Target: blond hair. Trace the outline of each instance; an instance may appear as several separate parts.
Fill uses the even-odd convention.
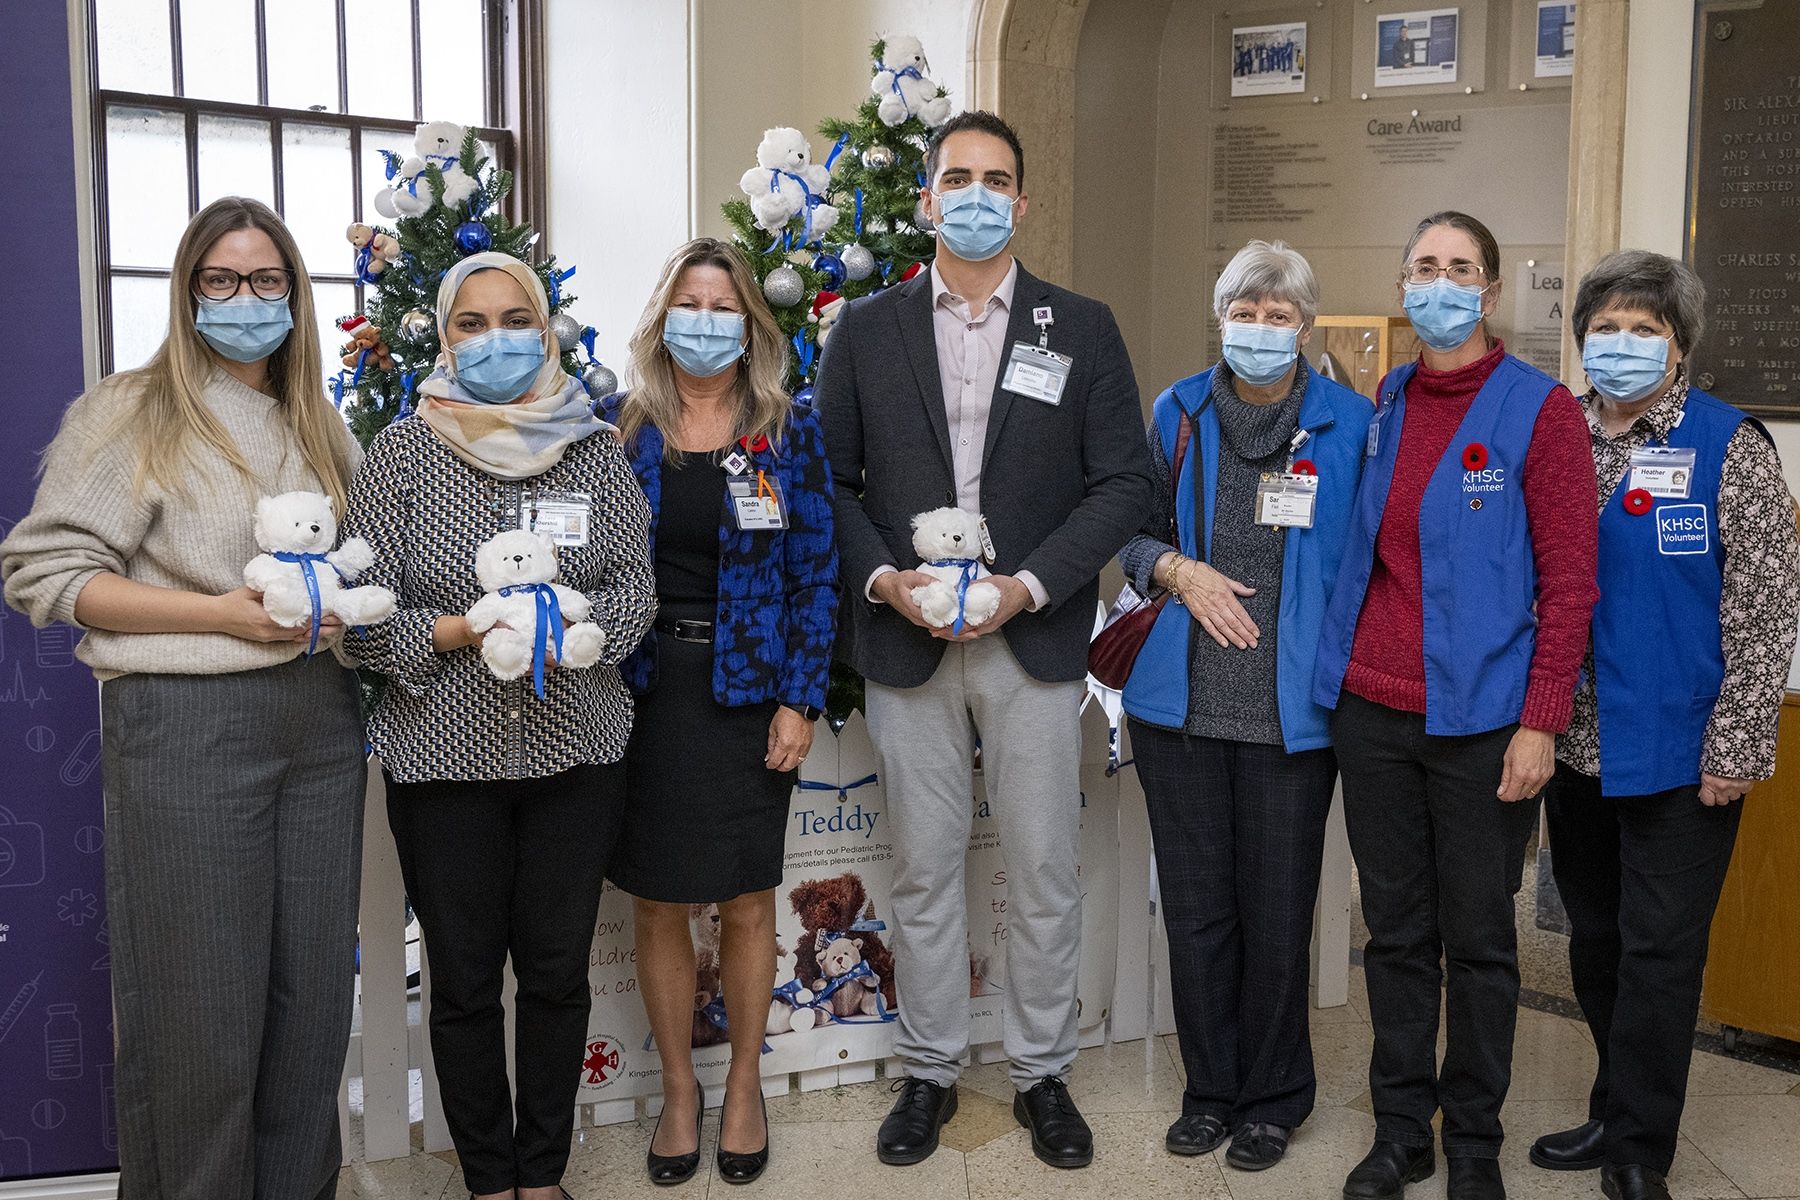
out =
[[[114,435],[127,436],[139,446],[133,491],[140,497],[149,482],[180,496],[192,496],[195,442],[208,446],[233,466],[253,496],[263,489],[233,439],[204,402],[203,393],[215,366],[214,353],[197,330],[191,280],[218,239],[236,230],[257,229],[271,238],[294,277],[288,301],[294,327],[268,360],[269,389],[290,427],[303,459],[342,514],[353,469],[341,419],[324,397],[321,353],[311,285],[296,242],[280,218],[264,204],[244,197],[224,197],[206,206],[189,222],[178,244],[171,272],[168,335],[145,365],[113,376],[124,385]]]
[[[628,390],[620,405],[618,422],[627,445],[648,425],[664,434],[664,459],[677,462],[681,456],[669,435],[681,425],[682,405],[676,386],[672,357],[663,342],[664,326],[671,299],[685,271],[695,266],[715,266],[728,273],[744,314],[749,338],[744,354],[731,369],[736,372],[738,409],[732,439],[762,435],[779,442],[793,402],[786,389],[787,341],[767,304],[747,259],[737,247],[718,239],[701,237],[682,245],[668,259],[629,343]]]

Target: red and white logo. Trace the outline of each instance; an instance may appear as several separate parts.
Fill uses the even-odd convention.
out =
[[[586,1087],[599,1087],[610,1083],[621,1071],[623,1062],[621,1046],[617,1039],[604,1035],[595,1035],[587,1042],[582,1068],[582,1085]]]

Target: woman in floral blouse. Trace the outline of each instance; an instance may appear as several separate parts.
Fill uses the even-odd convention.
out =
[[[1538,1139],[1530,1156],[1540,1168],[1572,1170],[1600,1167],[1605,1195],[1626,1200],[1664,1200],[1682,1110],[1711,922],[1731,857],[1744,794],[1774,771],[1778,717],[1800,610],[1800,557],[1793,506],[1773,443],[1759,421],[1690,385],[1686,365],[1702,330],[1705,296],[1700,280],[1683,263],[1647,251],[1623,251],[1601,261],[1581,282],[1571,320],[1592,388],[1585,397],[1598,483],[1600,593],[1584,677],[1546,796],[1555,877],[1572,923],[1570,954],[1574,988],[1594,1036],[1600,1058],[1586,1124]]]

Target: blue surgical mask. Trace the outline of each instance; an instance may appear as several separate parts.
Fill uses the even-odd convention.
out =
[[[1430,348],[1440,351],[1454,350],[1466,342],[1482,319],[1482,305],[1485,290],[1459,285],[1442,276],[1430,283],[1422,285],[1406,284],[1403,305],[1417,335]]]
[[[215,351],[233,361],[248,363],[266,358],[283,344],[294,325],[287,299],[269,300],[250,295],[237,296],[221,301],[200,301],[197,306],[195,320],[197,330]]]
[[[939,209],[936,230],[941,240],[955,256],[966,261],[983,261],[991,258],[1005,248],[1013,234],[1014,199],[976,182],[954,190],[938,193]]]
[[[1618,403],[1630,404],[1654,392],[1668,371],[1669,340],[1661,337],[1644,337],[1624,331],[1588,334],[1584,340],[1583,367],[1594,386],[1606,398]]]
[[[1247,322],[1227,322],[1222,329],[1223,355],[1235,376],[1252,385],[1263,386],[1276,382],[1293,366],[1298,353],[1298,329]]]
[[[473,399],[486,404],[506,404],[522,396],[543,366],[545,358],[544,332],[537,329],[501,329],[488,330],[452,346],[456,380]]]
[[[730,368],[743,355],[745,324],[743,313],[673,308],[666,313],[663,334],[663,342],[676,362],[687,375],[699,378],[711,378]]]

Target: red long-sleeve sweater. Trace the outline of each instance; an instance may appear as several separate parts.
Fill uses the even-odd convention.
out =
[[[1343,686],[1360,697],[1401,711],[1426,712],[1426,691],[1423,650],[1419,516],[1423,494],[1474,398],[1505,353],[1500,342],[1477,362],[1451,371],[1433,371],[1421,362],[1406,388],[1406,417],[1376,547],[1376,554]],[[1578,402],[1565,387],[1557,386],[1540,410],[1524,463],[1522,485],[1538,577],[1537,630],[1521,725],[1558,733],[1568,725],[1574,689],[1587,644],[1592,609],[1596,600],[1597,524],[1593,502],[1595,478],[1589,432]]]

